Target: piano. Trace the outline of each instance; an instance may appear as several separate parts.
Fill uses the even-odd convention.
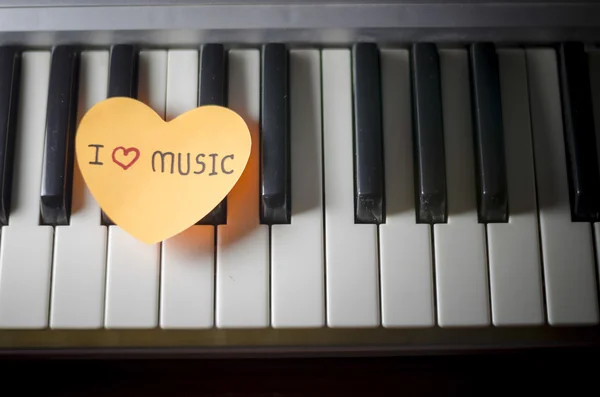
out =
[[[394,354],[522,348],[599,346],[600,183],[600,50],[600,4],[592,2],[527,1],[329,1],[55,0],[1,0],[0,5],[0,343],[1,354],[106,355],[292,355]],[[215,104],[235,109],[247,122],[253,138],[252,156],[240,182],[209,215],[181,234],[155,245],[142,244],[110,222],[86,189],[72,152],[77,122],[97,101],[118,96],[138,98],[167,120],[197,106]]]

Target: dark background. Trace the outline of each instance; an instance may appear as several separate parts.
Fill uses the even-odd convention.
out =
[[[145,358],[57,359],[14,356],[0,360],[0,395],[7,396],[193,396],[402,396],[476,395],[483,396],[551,393],[572,396],[600,394],[600,365],[598,349],[527,350],[437,355],[415,355],[396,357],[279,358],[226,359],[172,358]]]

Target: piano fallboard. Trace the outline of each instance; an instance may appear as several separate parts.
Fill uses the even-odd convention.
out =
[[[565,40],[594,41],[600,38],[600,3],[585,1],[490,1],[387,0],[378,2],[329,0],[316,2],[305,0],[230,1],[186,0],[171,1],[163,0],[106,1],[64,0],[59,1],[41,0],[2,0],[0,4],[0,43],[15,43],[40,46],[74,43],[90,45],[108,45],[122,43],[137,43],[144,46],[192,46],[202,42],[253,44],[275,41],[290,43],[346,44],[358,41],[375,41],[382,44],[403,42],[432,41],[438,43],[460,43],[468,41],[485,41],[521,43],[543,43]]]

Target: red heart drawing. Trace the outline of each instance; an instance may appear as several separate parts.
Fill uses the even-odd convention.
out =
[[[121,146],[115,148],[112,153],[112,158],[113,162],[114,162],[125,170],[126,170],[132,166],[138,159],[140,155],[140,153],[138,149],[134,147],[126,148],[125,148]],[[116,154],[119,150],[123,151],[123,156],[127,158],[130,152],[134,152],[134,157],[126,164],[125,164],[116,159]]]

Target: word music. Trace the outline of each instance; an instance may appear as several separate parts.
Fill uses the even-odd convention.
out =
[[[200,175],[206,172],[208,176],[215,176],[221,174],[232,174],[234,170],[228,167],[228,160],[234,160],[234,154],[221,155],[217,153],[200,153],[196,154],[156,150],[148,158],[152,172],[172,174],[178,174],[183,176],[190,175]],[[111,158],[113,162],[124,170],[127,170],[135,164],[141,156],[140,150],[134,147],[127,148],[119,146],[112,150]],[[103,166],[102,156],[101,152],[105,145],[97,144],[90,144],[87,146],[94,149],[93,160],[89,162],[90,165]]]

